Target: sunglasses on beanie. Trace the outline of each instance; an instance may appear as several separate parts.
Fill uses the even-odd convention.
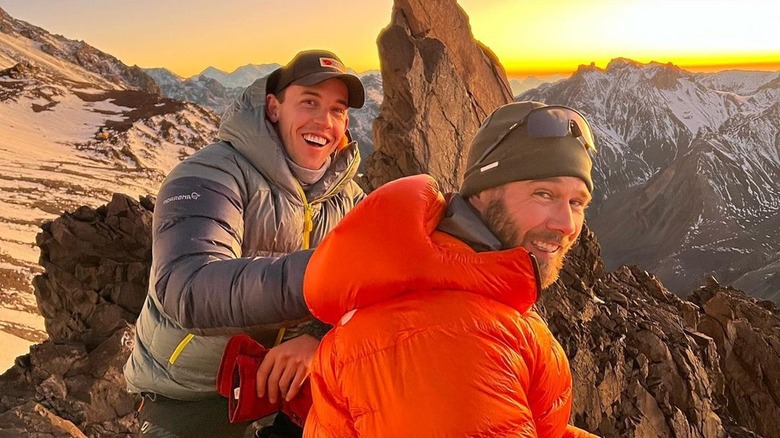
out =
[[[530,138],[558,138],[570,136],[580,141],[587,151],[592,152],[596,151],[593,135],[587,120],[579,111],[569,107],[557,105],[558,106],[548,106],[532,109],[524,119],[513,124],[489,146],[475,162],[474,167],[481,165],[484,159],[500,145],[513,131],[519,127],[525,126]],[[468,173],[474,169],[468,169]]]

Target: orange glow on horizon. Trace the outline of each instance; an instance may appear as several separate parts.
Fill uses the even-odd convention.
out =
[[[682,65],[679,67],[696,72],[710,72],[726,70],[744,70],[767,71],[780,71],[780,59],[773,61],[762,61],[737,63],[723,62],[701,63],[694,63]]]
[[[679,68],[692,72],[714,72],[728,70],[761,71],[780,71],[780,57],[775,60],[759,60],[755,61],[747,60],[742,61],[734,60],[728,57],[707,60],[695,59],[674,61],[676,60],[635,59],[622,57],[643,64],[655,63],[664,64],[670,63]],[[604,70],[611,61],[610,59],[586,63],[568,62],[564,61],[547,63],[527,64],[517,63],[513,64],[504,63],[505,70],[508,77],[526,77],[530,76],[539,77],[554,75],[561,75],[568,76],[572,74],[581,66],[589,66],[594,65],[598,68]]]
[[[593,0],[588,2],[560,0],[538,0],[481,2],[477,0],[458,0],[469,15],[474,36],[496,53],[510,77],[559,75],[570,75],[581,65],[605,68],[613,58],[626,58],[644,65],[653,62],[673,65],[689,71],[713,71],[731,69],[780,71],[780,28],[773,22],[780,13],[780,2],[749,0],[741,2],[706,2],[706,7],[698,0],[633,0],[629,1]]]

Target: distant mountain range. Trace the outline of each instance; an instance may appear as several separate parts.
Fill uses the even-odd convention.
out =
[[[508,78],[513,95],[516,96],[524,92],[538,87],[543,84],[556,82],[567,78],[566,76],[558,74],[552,75],[538,77],[532,76],[519,78],[511,77]]]
[[[187,79],[183,79],[165,68],[144,69],[145,71],[159,86],[162,95],[168,98],[192,102],[209,109],[220,115],[228,105],[243,91],[244,87],[227,88],[216,79],[205,76],[197,76]]]
[[[267,75],[280,66],[280,64],[247,64],[229,73],[210,66],[199,74],[188,78],[183,78],[164,68],[143,69],[146,73],[154,79],[164,96],[169,98],[193,102],[211,109],[219,114],[253,81]],[[366,88],[367,98],[363,108],[350,110],[350,131],[359,143],[364,165],[366,157],[373,151],[372,123],[378,114],[383,97],[381,75],[379,71],[369,71],[358,74]],[[551,75],[538,78],[534,77],[512,78],[510,82],[514,94],[518,94],[543,84],[561,80],[566,77],[562,75]]]
[[[272,64],[260,64],[262,65],[248,64],[238,68],[232,72],[228,73],[214,67],[209,67],[196,76],[204,76],[216,80],[227,88],[245,87],[249,85],[258,78],[266,76],[281,66],[278,64],[274,63]]]
[[[672,291],[683,294],[704,282],[705,276],[713,275],[722,283],[731,284],[756,296],[780,301],[780,145],[780,72],[755,72],[733,71],[694,74],[668,64],[641,64],[625,59],[615,59],[604,70],[583,66],[569,79],[552,84],[544,84],[517,97],[577,107],[587,115],[596,133],[599,150],[595,156],[596,201],[589,214],[589,224],[598,236],[609,269],[621,264],[637,264],[657,274]]]

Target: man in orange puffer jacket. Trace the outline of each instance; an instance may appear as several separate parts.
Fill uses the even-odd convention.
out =
[[[304,277],[304,296],[313,316],[336,327],[324,337],[314,357],[310,379],[314,403],[303,432],[306,437],[531,437],[592,436],[568,424],[572,399],[572,380],[567,358],[543,320],[532,308],[542,290],[556,280],[565,255],[580,233],[593,187],[591,178],[593,139],[588,123],[576,109],[521,101],[500,107],[483,123],[470,148],[461,192],[444,197],[431,177],[420,175],[395,181],[381,187],[359,204],[316,249]]]

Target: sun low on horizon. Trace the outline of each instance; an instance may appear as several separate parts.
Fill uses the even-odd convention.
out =
[[[146,68],[164,67],[183,77],[195,76],[210,66],[229,72],[245,64],[287,63],[300,49],[321,48],[335,51],[351,69],[359,72],[379,69],[376,37],[391,21],[392,0],[330,0],[326,2],[310,0],[235,0],[211,1],[139,0],[128,2],[117,0],[73,0],[52,2],[47,0],[0,0],[0,7],[12,16],[70,39],[82,40],[128,64]],[[592,64],[603,68],[614,58],[626,58],[643,63],[653,62],[670,63],[693,71],[742,70],[780,70],[780,27],[775,22],[780,15],[780,2],[765,0],[728,1],[722,0],[593,0],[459,0],[459,4],[468,16],[474,37],[493,50],[511,77],[569,74],[579,66]]]
[[[627,58],[644,63],[652,62],[670,63],[695,70],[719,70],[733,68],[767,70],[780,70],[780,28],[773,23],[780,14],[780,2],[760,1],[731,2],[725,1],[627,1],[605,0],[588,2],[555,0],[544,2],[503,2],[481,10],[478,19],[471,20],[473,34],[497,54],[508,73],[518,75],[571,72],[579,65],[593,64],[604,68],[613,58]]]

